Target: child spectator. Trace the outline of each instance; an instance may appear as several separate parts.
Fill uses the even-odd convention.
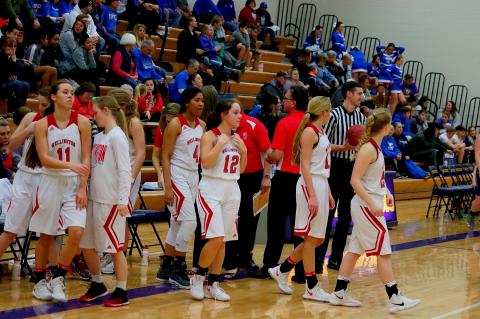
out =
[[[445,133],[439,135],[438,139],[447,149],[455,154],[457,158],[457,163],[463,163],[463,159],[465,152],[465,143],[459,139],[456,133],[457,129],[453,126],[448,126]],[[458,128],[463,129],[463,126]]]
[[[93,108],[92,98],[96,93],[96,89],[95,85],[91,82],[83,82],[75,91],[74,101],[73,104],[72,109],[89,119],[92,123],[94,121],[94,117]]]
[[[59,63],[65,59],[62,51],[59,45],[60,39],[60,32],[57,30],[52,30],[48,35],[48,45],[44,49],[44,53],[41,60],[41,65],[48,65],[53,67],[57,67]]]
[[[376,79],[374,80],[378,79],[380,68],[380,58],[378,54],[374,54],[372,58],[372,62],[368,63],[367,68],[368,75],[372,78]]]
[[[426,120],[427,116],[427,112],[423,109],[419,111],[417,116],[412,119],[410,126],[410,129],[413,135],[424,131],[428,128],[428,124]]]
[[[394,113],[394,115],[392,119],[392,123],[401,123],[403,127],[403,134],[409,138],[413,135],[410,129],[411,119],[411,110],[409,106],[405,105],[400,107],[398,111]]]
[[[163,100],[155,81],[152,79],[147,79],[144,83],[146,87],[146,95],[138,99],[138,108],[140,115],[140,119],[145,119],[149,121],[159,121],[163,107]]]
[[[41,65],[41,61],[44,50],[48,44],[48,38],[46,32],[36,32],[34,37],[35,43],[27,47],[25,54],[24,59],[28,61],[34,68],[35,75],[41,79],[41,87],[47,87],[53,85],[57,80],[57,69],[48,65]]]
[[[404,80],[401,86],[402,91],[406,98],[407,97],[412,96],[416,99],[418,99],[418,89],[412,75],[408,74],[404,76]]]
[[[119,6],[120,2],[119,0],[106,0],[106,4],[102,8],[103,11],[101,19],[102,21],[102,30],[101,34],[105,40],[108,47],[108,52],[111,54],[116,51],[120,44],[120,37],[116,33],[116,28],[118,21],[118,15],[117,10]]]
[[[21,156],[17,150],[12,150],[9,146],[11,134],[11,130],[8,121],[2,117],[0,117],[0,155],[3,165],[7,172],[7,178],[11,181],[13,181],[13,178],[18,167],[18,163],[20,162]]]

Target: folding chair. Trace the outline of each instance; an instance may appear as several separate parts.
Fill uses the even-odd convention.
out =
[[[148,244],[149,247],[156,246],[161,246],[163,253],[165,250],[163,243],[157,230],[154,223],[161,222],[168,222],[170,219],[170,214],[168,211],[160,210],[151,210],[147,209],[145,202],[140,190],[138,194],[141,204],[140,209],[136,209],[132,212],[132,216],[127,218],[128,227],[131,235],[131,241],[129,251],[129,255],[131,255],[134,248],[141,254],[144,246],[142,242],[138,233],[138,226],[142,224],[150,224],[157,239],[159,243]]]
[[[473,192],[473,185],[449,185],[445,177],[452,177],[452,183],[455,183],[457,171],[453,172],[456,165],[452,166],[446,166],[440,165],[438,168],[440,178],[442,182],[443,187],[439,190],[442,195],[443,199],[441,197],[441,203],[445,204],[445,213],[448,213],[453,220],[453,212],[460,218],[462,218],[461,211],[464,205],[463,203],[465,198]]]
[[[29,231],[23,236],[17,236],[14,242],[11,243],[9,247],[12,254],[14,258],[5,258],[0,260],[0,261],[4,261],[19,258],[20,260],[22,272],[27,275],[32,275],[33,272],[28,262],[29,259],[34,259],[34,257],[29,258],[28,255],[30,249],[30,245],[33,235],[33,233]],[[2,231],[3,233],[3,225],[1,225]]]

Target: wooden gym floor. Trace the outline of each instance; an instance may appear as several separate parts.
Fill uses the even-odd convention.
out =
[[[247,278],[229,281],[221,285],[231,296],[232,300],[228,303],[206,300],[202,302],[192,300],[187,292],[156,283],[154,278],[159,265],[158,257],[151,257],[148,268],[139,266],[140,257],[135,254],[129,258],[129,286],[130,306],[118,309],[107,309],[99,304],[79,304],[76,298],[86,291],[88,283],[73,279],[66,281],[70,301],[63,306],[33,300],[31,296],[32,284],[25,279],[13,283],[8,276],[3,277],[0,286],[0,318],[14,319],[35,317],[48,319],[100,318],[104,319],[197,318],[367,318],[480,318],[480,229],[477,225],[475,232],[469,232],[464,220],[424,218],[428,200],[397,201],[398,226],[390,231],[392,245],[395,251],[393,255],[394,269],[399,287],[410,297],[423,299],[418,307],[396,315],[388,315],[386,294],[376,275],[376,258],[361,258],[356,267],[350,287],[350,294],[363,302],[363,306],[356,309],[337,307],[326,304],[302,300],[303,286],[296,284],[293,296],[280,295],[273,281]],[[326,269],[319,279],[328,292],[334,288],[337,273]],[[261,265],[264,245],[256,245],[254,257]],[[108,287],[114,287],[114,276],[104,275]],[[161,225],[163,239],[166,234],[166,225]],[[288,254],[292,246],[286,245],[284,255]],[[149,239],[145,229],[143,238]]]

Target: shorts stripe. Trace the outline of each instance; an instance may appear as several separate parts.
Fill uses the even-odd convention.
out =
[[[375,245],[375,247],[371,249],[367,250],[365,250],[366,255],[368,256],[375,255],[379,255],[381,251],[383,244],[386,231],[385,229],[379,220],[372,214],[368,208],[369,207],[364,207],[360,206],[361,209],[364,214],[369,222],[370,222],[377,231],[377,235]]]
[[[172,180],[171,182],[172,188],[176,198],[176,214],[173,215],[174,219],[176,220],[180,213],[185,199],[185,197],[181,192],[175,185]]]
[[[199,190],[199,195],[200,203],[202,208],[205,213],[204,220],[205,229],[202,233],[200,238],[205,239],[209,226],[210,223],[213,216],[213,212],[204,199]]]
[[[128,212],[130,216],[133,216],[133,206],[130,199],[129,199],[127,207],[128,208]]]
[[[294,235],[297,236],[307,236],[310,231],[311,222],[315,216],[309,209],[309,214],[307,220],[307,224],[304,228],[298,229],[294,229]],[[308,191],[304,185],[301,185],[301,188],[304,195],[306,201],[308,205],[309,201]],[[308,210],[308,206],[307,205],[307,207]]]
[[[114,246],[114,247],[117,252],[121,252],[123,250],[123,246],[120,242],[117,235],[113,229],[112,227],[118,215],[117,205],[113,205],[111,210],[110,211],[107,219],[104,225],[104,228],[110,240]]]
[[[35,198],[35,205],[32,210],[32,216],[38,211],[39,207],[38,194],[39,190],[39,186],[37,186]]]
[[[9,212],[11,208],[12,204],[12,200],[10,200],[9,203],[7,210],[7,212]]]

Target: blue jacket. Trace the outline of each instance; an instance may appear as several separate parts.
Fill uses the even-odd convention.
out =
[[[396,47],[394,51],[391,55],[386,54],[385,51],[385,47],[384,45],[380,45],[376,47],[376,50],[380,58],[381,63],[380,65],[381,67],[385,67],[389,66],[393,64],[396,57],[404,52],[405,48],[401,47]]]
[[[65,1],[62,1],[58,3],[59,11],[60,15],[62,16],[72,11],[75,7],[76,6],[76,2],[72,3],[74,4],[69,4]]]
[[[206,35],[200,35],[198,38],[200,46],[202,50],[206,51],[207,57],[211,60],[218,60],[218,55],[215,49],[215,46],[213,40],[209,39]]]
[[[196,1],[192,9],[193,12],[196,12],[201,14],[202,15],[222,15],[222,13],[219,9],[213,2],[212,0],[196,0]]]
[[[352,72],[368,72],[368,66],[363,52],[359,50],[350,50],[349,54],[352,55],[353,59],[352,68]]]
[[[175,10],[177,7],[177,5],[176,0],[157,0],[157,2],[159,6],[161,9],[168,8]]]
[[[141,50],[135,47],[132,53],[134,57],[137,68],[138,76],[139,80],[144,81],[147,79],[151,78],[155,80],[159,80],[159,79],[163,78],[161,68],[155,65],[151,56],[142,54]]]
[[[320,81],[320,84],[326,83],[327,85],[331,85],[332,82],[336,80],[336,79],[331,73],[325,66],[321,67],[320,67],[315,63],[310,64],[315,67],[317,71],[317,77]]]
[[[101,7],[103,11],[101,19],[102,20],[102,24],[105,28],[106,32],[109,33],[114,34],[118,21],[118,14],[116,10],[112,10],[107,6],[105,5]]]
[[[303,47],[306,48],[310,46],[316,45],[320,47],[321,49],[321,37],[317,37],[315,40],[311,35],[308,35],[304,43]]]
[[[223,18],[224,16],[225,21],[229,22],[233,21],[236,17],[235,5],[233,0],[219,0],[217,4],[218,9],[221,11]]]
[[[406,136],[412,136],[415,135],[411,132],[410,127],[410,119],[404,117],[402,112],[395,112],[392,119],[392,123],[402,123],[404,127],[403,130],[403,134]]]
[[[396,158],[398,154],[400,154],[401,153],[397,145],[393,136],[394,135],[390,136],[385,136],[382,141],[381,144],[381,149],[383,154],[385,158]]]
[[[343,35],[337,31],[333,31],[331,39],[332,44],[332,48],[337,54],[337,58],[343,51],[344,53],[347,49],[345,44],[345,40]]]
[[[54,5],[53,3],[48,1],[49,2],[44,2],[41,7],[41,14],[45,17],[60,17],[60,10],[58,5]]]

